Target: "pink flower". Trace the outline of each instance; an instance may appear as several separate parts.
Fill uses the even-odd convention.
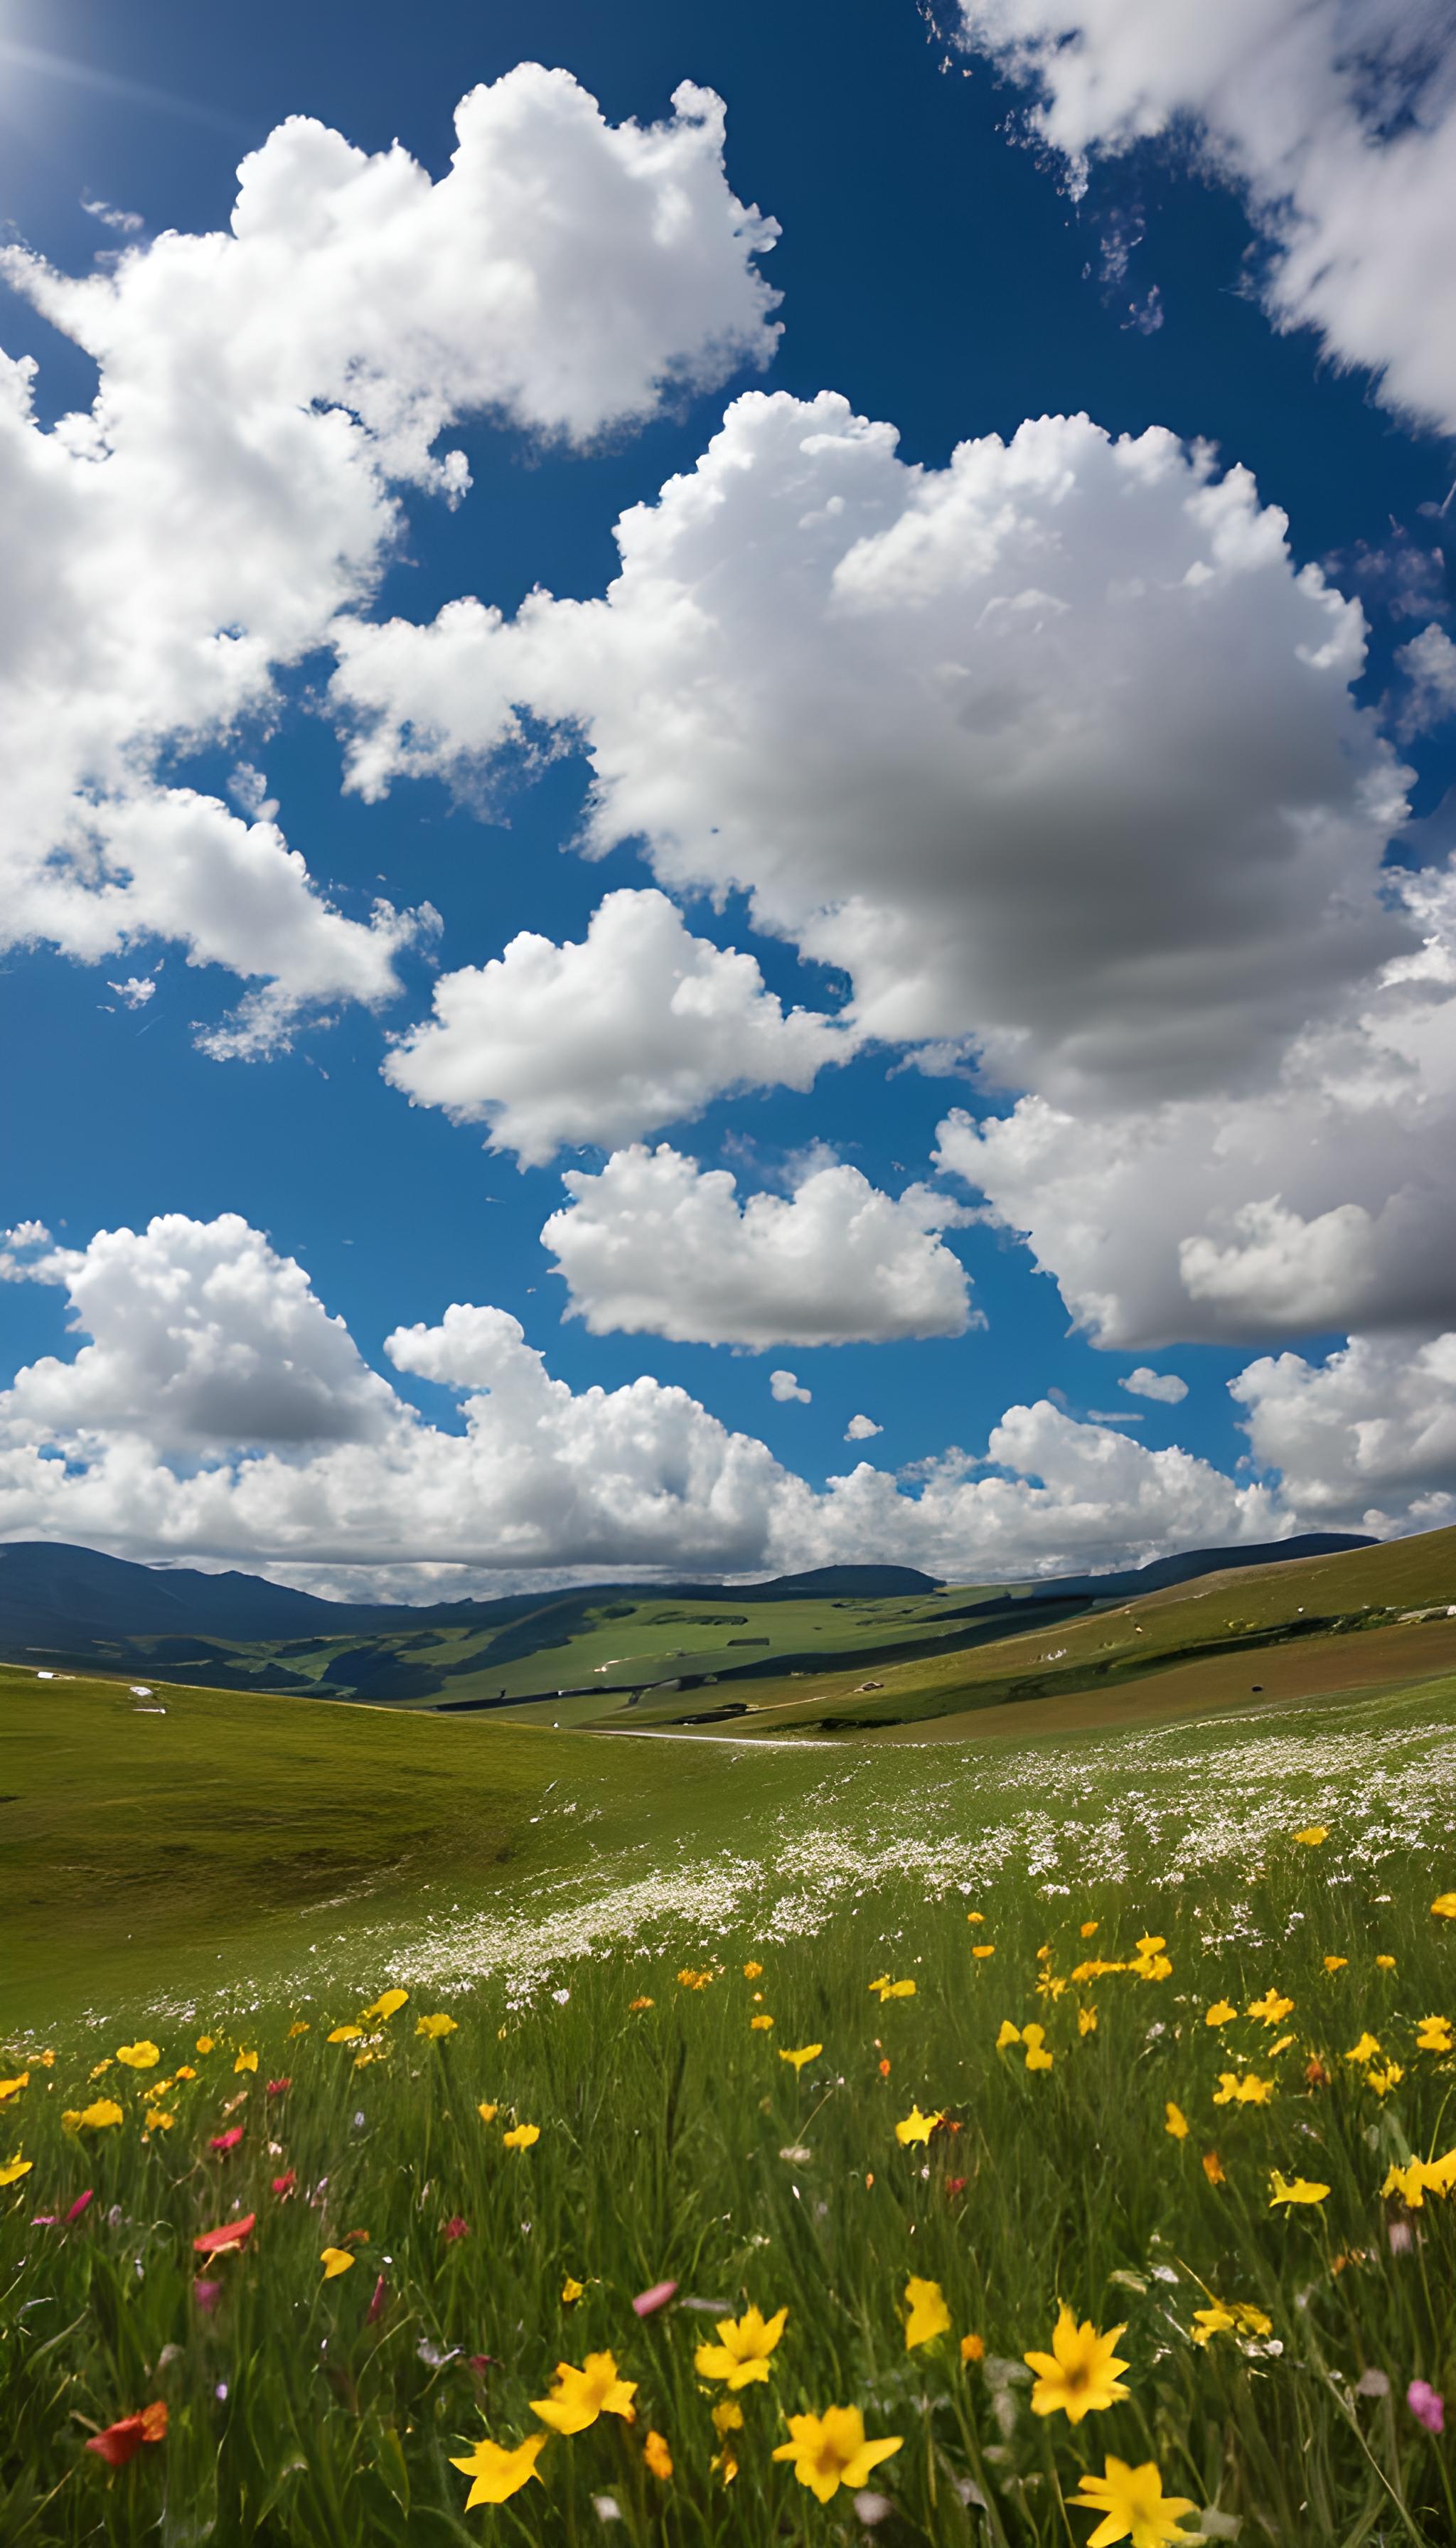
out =
[[[209,2140],[209,2148],[223,2155],[228,2154],[237,2147],[244,2138],[244,2127],[236,2126]]]
[[[295,2170],[290,2169],[271,2181],[271,2189],[275,2196],[284,2199],[293,2193],[297,2180]]]
[[[666,2305],[677,2293],[679,2286],[676,2281],[663,2281],[649,2288],[634,2298],[632,2305],[634,2312],[641,2320],[654,2314]]]
[[[1411,2380],[1407,2392],[1408,2406],[1418,2421],[1433,2435],[1440,2435],[1444,2429],[1444,2404],[1440,2393],[1422,2379]]]
[[[64,2216],[64,2224],[68,2226],[78,2220],[86,2211],[94,2199],[94,2189],[88,2189],[79,2196]]]
[[[210,2314],[216,2307],[223,2290],[221,2281],[198,2278],[194,2282],[193,2290],[195,2303],[199,2310]]]
[[[442,2225],[442,2235],[447,2242],[452,2242],[470,2233],[470,2226],[461,2216],[453,2216]]]
[[[268,2081],[266,2091],[268,2099],[275,2098],[287,2092],[291,2087],[291,2077],[285,2077]]]

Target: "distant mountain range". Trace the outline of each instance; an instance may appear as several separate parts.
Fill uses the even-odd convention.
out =
[[[327,1599],[245,1574],[139,1565],[72,1545],[24,1541],[0,1545],[0,1655],[14,1662],[144,1672],[148,1677],[410,1701],[443,1693],[452,1681],[566,1643],[588,1614],[609,1604],[732,1601],[736,1610],[816,1600],[835,1605],[925,1598],[941,1593],[939,1579],[897,1566],[834,1566],[754,1585],[615,1583],[422,1605],[351,1603]],[[1316,1534],[1257,1546],[1193,1551],[1117,1573],[1041,1579],[935,1611],[931,1644],[970,1642],[1003,1632],[1000,1621],[1055,1614],[1156,1591],[1212,1572],[1338,1553],[1372,1544],[1359,1535]],[[755,1661],[734,1654],[713,1667],[713,1677],[751,1678],[800,1658]],[[462,1632],[447,1661],[440,1639]],[[976,1625],[957,1636],[950,1624],[963,1618]],[[320,1671],[318,1648],[336,1647]],[[300,1672],[299,1661],[307,1648],[315,1659]],[[827,1665],[828,1646],[811,1659]],[[542,1670],[548,1685],[560,1673]]]

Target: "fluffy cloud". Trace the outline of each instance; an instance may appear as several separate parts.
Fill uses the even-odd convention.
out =
[[[1432,728],[1456,714],[1456,645],[1434,621],[1396,652],[1395,663],[1407,685],[1397,710],[1397,727],[1408,738]]]
[[[857,1413],[851,1418],[844,1437],[848,1441],[863,1441],[882,1433],[883,1427],[864,1413]]]
[[[1140,1397],[1166,1405],[1179,1405],[1188,1395],[1188,1384],[1175,1374],[1160,1374],[1145,1365],[1119,1379],[1119,1386],[1124,1390]]]
[[[396,772],[458,772],[520,738],[520,707],[582,735],[595,774],[587,847],[600,851],[638,836],[668,887],[749,892],[755,924],[851,974],[859,1031],[900,1041],[974,1040],[994,1076],[1058,1101],[1220,1091],[1266,1077],[1291,1039],[1410,937],[1378,895],[1379,858],[1402,809],[1402,774],[1349,693],[1364,657],[1361,612],[1289,558],[1282,514],[1259,506],[1252,483],[1157,429],[1116,441],[1082,417],[1046,419],[962,445],[942,472],[903,465],[891,429],[856,418],[843,399],[751,395],[737,401],[698,466],[618,523],[621,572],[605,598],[577,603],[534,594],[511,622],[470,600],[454,604],[429,628],[358,625],[347,631],[333,697],[354,732],[354,783],[377,795]]]
[[[1292,1352],[1256,1360],[1232,1383],[1233,1394],[1248,1410],[1247,1425],[1254,1455],[1282,1475],[1284,1496],[1323,1526],[1349,1525],[1382,1533],[1399,1528],[1433,1528],[1456,1520],[1456,1332],[1428,1338],[1356,1336],[1320,1365]]]
[[[597,1174],[572,1170],[562,1178],[572,1201],[540,1232],[569,1287],[570,1309],[593,1332],[649,1332],[673,1339],[764,1347],[961,1333],[971,1322],[968,1277],[937,1232],[965,1216],[948,1197],[912,1184],[897,1201],[871,1185],[859,1170],[841,1163],[811,1169],[789,1197],[759,1192],[740,1205],[731,1171],[707,1171],[663,1143],[653,1151],[639,1145],[614,1153]]]
[[[365,1365],[343,1326],[322,1309],[301,1269],[233,1215],[205,1226],[171,1215],[140,1232],[103,1232],[85,1250],[54,1250],[36,1270],[69,1289],[75,1326],[92,1334],[68,1362],[50,1356],[24,1369],[0,1399],[0,1535],[72,1540],[136,1557],[223,1560],[343,1588],[438,1592],[449,1568],[475,1583],[494,1573],[620,1568],[746,1573],[843,1561],[904,1560],[963,1580],[1124,1561],[1201,1542],[1258,1540],[1300,1526],[1302,1512],[1266,1482],[1235,1483],[1184,1451],[1149,1452],[1109,1428],[1077,1422],[1047,1402],[1007,1410],[979,1459],[953,1453],[918,1477],[913,1492],[864,1461],[816,1495],[753,1437],[732,1432],[686,1393],[644,1377],[622,1389],[575,1392],[550,1376],[513,1318],[492,1306],[452,1305],[438,1324],[397,1328],[385,1345],[394,1366],[461,1393],[461,1430],[427,1423]]]
[[[1333,1019],[1297,1039],[1266,1086],[1217,1104],[1195,1099],[1094,1113],[1028,1096],[1007,1117],[974,1123],[958,1109],[941,1125],[937,1162],[979,1188],[1004,1226],[1025,1233],[1040,1266],[1055,1276],[1073,1318],[1104,1345],[1156,1347],[1184,1338],[1240,1341],[1313,1329],[1434,1326],[1456,1314],[1456,1193],[1446,1166],[1456,1135],[1456,870],[1429,869],[1393,880],[1423,943],[1390,964]]]
[[[1272,250],[1264,297],[1278,323],[1314,326],[1336,361],[1370,367],[1386,400],[1456,431],[1456,30],[1443,0],[959,0],[966,39],[1037,89],[1033,129],[1064,158],[1078,187],[1090,153],[1123,151],[1142,139],[1194,128],[1210,165],[1241,188]]]
[[[479,411],[574,444],[647,415],[676,385],[709,382],[772,351],[771,296],[753,261],[774,229],[736,201],[723,178],[723,109],[708,91],[681,87],[667,124],[611,127],[569,75],[526,65],[461,102],[452,169],[436,182],[399,146],[370,156],[314,120],[291,118],[243,161],[229,229],[202,236],[169,231],[77,280],[16,246],[0,254],[3,276],[98,365],[95,406],[43,431],[31,408],[35,364],[0,359],[0,696],[5,932],[93,961],[156,935],[261,985],[232,1041],[246,1051],[285,1032],[290,1012],[318,999],[387,999],[410,921],[383,904],[366,920],[331,909],[265,810],[243,823],[217,801],[163,785],[160,766],[273,708],[275,675],[319,645],[336,614],[365,600],[401,532],[400,486],[458,500],[469,484],[463,455],[435,448],[456,417]]]
[[[820,1067],[854,1051],[854,1035],[817,1011],[783,1008],[766,988],[755,958],[691,935],[674,905],[660,891],[622,889],[607,895],[592,918],[584,942],[559,944],[531,932],[516,936],[498,959],[445,974],[435,986],[432,1018],[395,1042],[385,1075],[416,1103],[442,1107],[455,1121],[489,1123],[491,1149],[514,1149],[523,1163],[542,1164],[563,1144],[617,1144],[671,1122],[698,1114],[711,1099],[732,1089],[781,1085],[807,1090]]]
[[[786,1370],[779,1369],[772,1372],[770,1376],[771,1395],[775,1402],[780,1404],[795,1403],[809,1404],[812,1400],[812,1392],[799,1384],[795,1374]]]
[[[56,1247],[14,1268],[37,1283],[62,1287],[69,1297],[72,1328],[90,1337],[69,1360],[49,1355],[22,1370],[3,1402],[3,1426],[14,1441],[44,1440],[71,1451],[110,1440],[139,1443],[162,1456],[378,1439],[401,1413],[393,1391],[363,1362],[342,1320],[326,1315],[302,1268],[234,1214],[205,1224],[171,1214],[153,1219],[144,1230],[100,1230],[83,1250]],[[47,1234],[37,1225],[23,1226],[9,1237],[24,1250],[43,1246]]]

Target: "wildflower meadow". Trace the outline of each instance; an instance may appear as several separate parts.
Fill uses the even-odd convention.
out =
[[[400,1980],[382,1964],[369,1997],[327,1984],[236,2008],[169,2005],[11,2044],[0,2087],[0,2531],[7,2540],[326,2543],[482,2540],[1068,2542],[1450,2540],[1456,2524],[1443,2422],[1456,2386],[1452,2270],[1456,2166],[1456,1864],[1437,1728],[1393,1784],[1300,1822],[1282,1792],[1213,1851],[1162,1823],[1161,1860],[1070,1880],[1005,1854],[993,1881],[889,1867],[796,1923],[730,1899],[716,1921],[664,1915],[532,1969]],[[1438,1808],[1401,1820],[1400,1795],[1422,1783]]]

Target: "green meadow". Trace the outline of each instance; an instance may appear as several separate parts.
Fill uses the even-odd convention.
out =
[[[1190,2537],[1344,2543],[1456,2540],[1443,2413],[1456,2405],[1454,2247],[1456,1920],[1430,1907],[1456,1888],[1451,1684],[1157,1729],[965,1745],[633,1740],[174,1689],[146,1716],[118,1684],[16,1680],[3,1693],[8,1999],[0,2114],[0,2538],[362,2545],[382,2541],[1105,2543]]]

